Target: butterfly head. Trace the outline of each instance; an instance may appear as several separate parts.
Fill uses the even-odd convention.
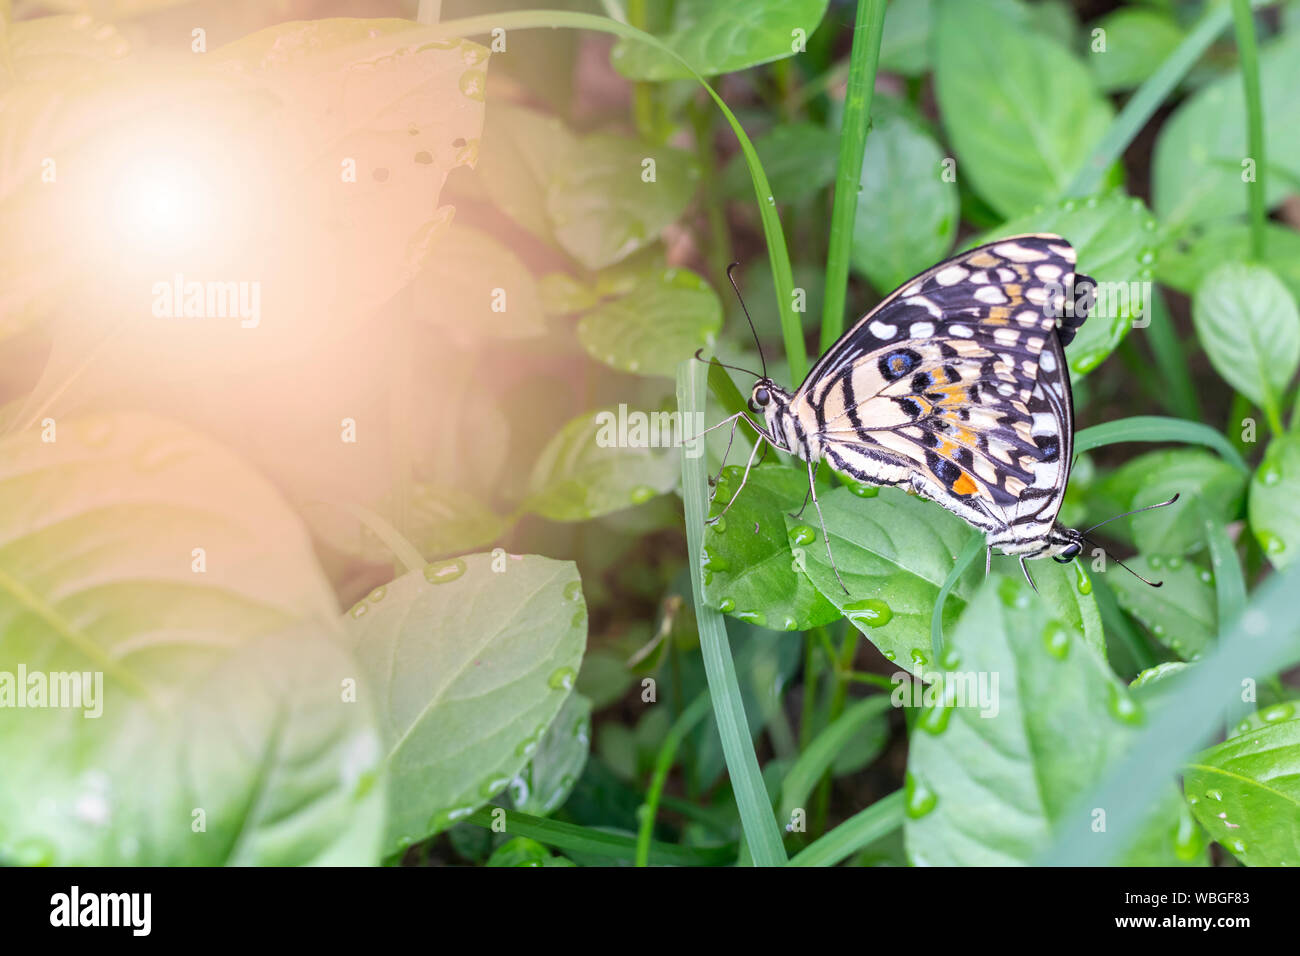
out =
[[[769,431],[778,434],[782,434],[786,431],[781,425],[788,414],[790,402],[792,397],[790,393],[775,384],[770,378],[762,377],[755,382],[748,403],[749,410],[756,415],[762,415]]]
[[[1049,535],[1048,546],[1048,553],[1058,562],[1063,564],[1068,563],[1082,552],[1085,542],[1082,531],[1068,528],[1058,523],[1053,526]]]

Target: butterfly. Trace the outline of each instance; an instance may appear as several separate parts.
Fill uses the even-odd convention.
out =
[[[1089,532],[1068,527],[1057,521],[1070,475],[1074,440],[1074,410],[1065,350],[1087,318],[1094,301],[1095,280],[1076,272],[1076,250],[1062,237],[1046,233],[1013,236],[986,243],[940,262],[901,285],[842,335],[817,362],[793,395],[763,372],[751,390],[748,408],[761,424],[742,412],[714,427],[745,420],[759,433],[739,488],[717,518],[737,499],[763,442],[804,461],[832,569],[847,594],[832,553],[815,487],[816,472],[822,462],[840,474],[871,485],[902,487],[945,508],[986,534],[986,574],[994,551],[1017,557],[1026,579],[1035,586],[1025,561],[1046,556],[1066,564],[1082,552]]]

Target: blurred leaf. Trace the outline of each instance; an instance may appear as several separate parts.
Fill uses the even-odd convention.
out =
[[[1300,363],[1300,316],[1294,299],[1276,276],[1264,266],[1229,263],[1214,270],[1200,283],[1193,300],[1192,314],[1197,334],[1215,370],[1227,383],[1269,413],[1271,422],[1280,421],[1282,395]]]
[[[661,40],[705,77],[732,72],[795,55],[794,30],[801,30],[805,41],[817,29],[828,6],[828,0],[677,0],[672,5],[672,28],[660,36]],[[620,39],[611,53],[611,62],[622,75],[630,79],[658,81],[691,77],[681,64],[643,43]]]
[[[390,785],[386,853],[393,853],[449,827],[487,801],[517,775],[536,750],[573,686],[586,642],[587,612],[575,565],[532,555],[507,558],[504,573],[494,569],[494,557],[481,553],[425,566],[374,590],[344,616],[348,632],[377,699],[384,736]]]
[[[577,681],[577,692],[590,699],[593,710],[600,710],[620,699],[632,684],[635,678],[626,665],[624,657],[613,651],[595,648],[586,654]]]
[[[692,157],[683,151],[607,134],[595,134],[580,141],[564,162],[553,169],[546,195],[546,207],[557,241],[585,267],[593,270],[608,267],[658,239],[660,231],[678,219],[695,193],[700,173]]]
[[[1182,104],[1162,126],[1156,143],[1152,167],[1153,206],[1162,223],[1169,227],[1246,213],[1248,205],[1244,160],[1249,157],[1241,73],[1237,69],[1200,90]],[[1290,33],[1263,48],[1258,61],[1263,111],[1266,117],[1294,116],[1300,109],[1300,33]],[[1266,202],[1269,207],[1296,190],[1296,181],[1300,176],[1300,125],[1287,122],[1265,122],[1264,129],[1268,168]]]
[[[705,599],[725,612],[749,622],[779,630],[805,630],[837,621],[842,614],[796,568],[797,563],[786,532],[786,513],[800,510],[809,488],[805,472],[774,464],[753,468],[738,498],[718,523],[706,527],[703,550]],[[730,465],[715,491],[709,515],[719,514],[736,492],[743,469]]]
[[[1097,780],[1137,735],[1143,712],[1096,652],[1080,639],[1079,632],[1055,614],[1052,604],[1034,593],[1022,579],[994,576],[976,594],[952,636],[952,651],[960,660],[959,670],[947,679],[947,691],[975,690],[981,677],[986,683],[982,700],[954,698],[945,706],[942,690],[935,690],[939,702],[927,705],[911,737],[905,793],[905,835],[908,854],[915,865],[999,865],[1032,863],[1061,826],[1087,826],[1096,820],[1064,820],[1079,792]],[[1143,844],[1129,855],[1129,864],[1178,865],[1196,857],[1174,841],[1178,807],[1172,793],[1151,812]]]
[[[878,121],[868,136],[861,175],[850,262],[854,270],[866,276],[880,293],[885,294],[946,256],[956,236],[960,203],[957,184],[943,181],[941,164],[945,154],[936,141],[905,119],[893,118]]]
[[[543,867],[551,857],[550,849],[532,839],[524,837],[514,837],[505,842],[492,853],[486,864],[490,867]]]
[[[554,521],[581,521],[640,504],[675,487],[678,480],[677,450],[671,446],[676,439],[670,426],[675,417],[667,413],[650,414],[623,406],[619,409],[585,413],[569,421],[549,442],[533,468],[526,508]],[[658,421],[658,434],[651,428]]]
[[[537,236],[553,242],[552,225],[547,208],[547,189],[552,180],[578,147],[578,139],[560,120],[551,115],[492,98],[487,105],[479,162],[474,174],[496,207]]]
[[[985,238],[1035,232],[1051,232],[1062,236],[1077,250],[1078,272],[1091,276],[1098,283],[1093,310],[1066,351],[1073,374],[1079,377],[1099,365],[1129,332],[1136,317],[1144,316],[1149,306],[1143,284],[1150,282],[1155,261],[1154,242],[1156,223],[1140,199],[1131,198],[1118,191],[1103,197],[1091,197],[1085,200],[1068,199],[1004,224]]]
[[[809,121],[778,124],[753,142],[768,177],[773,194],[779,203],[797,203],[809,198],[834,181],[838,157],[838,135],[833,131]],[[727,165],[720,180],[724,194],[731,199],[752,200],[754,187],[743,154],[736,154]]]
[[[58,421],[57,432],[26,431],[0,440],[0,766],[0,859],[16,863],[54,865],[290,865],[314,863],[372,865],[378,861],[384,799],[379,734],[366,696],[351,706],[339,706],[339,680],[357,674],[336,621],[335,603],[300,522],[268,482],[212,440],[164,419],[137,413]],[[15,706],[15,692],[31,705],[34,685],[57,692],[59,675],[98,674],[78,706]],[[195,807],[203,809],[203,833],[192,831]],[[16,688],[20,666],[30,673]]]
[[[1267,726],[1226,741],[1200,754],[1184,771],[1184,786],[1196,816],[1213,838],[1247,866],[1300,866],[1300,720],[1293,719]]]
[[[1099,29],[1104,31],[1105,51],[1093,51],[1090,42],[1088,62],[1100,88],[1107,92],[1131,89],[1141,85],[1177,47],[1184,37],[1183,31],[1169,13],[1155,9],[1139,7],[1115,10],[1090,25],[1089,32]]]
[[[453,332],[459,341],[477,341],[486,338],[530,338],[543,335],[546,331],[537,283],[523,262],[508,248],[488,233],[464,225],[455,225],[445,231],[431,248],[426,267],[412,281],[416,317]]]
[[[120,19],[99,9],[97,19],[83,15],[45,16],[13,22],[7,29],[0,25],[0,41],[6,49],[6,83],[30,84],[49,80],[64,86],[74,79],[91,78],[131,55],[131,44],[109,21]]]
[[[880,71],[899,73],[909,76],[919,75],[930,69],[930,38],[933,0],[892,0],[886,10],[880,53],[879,66]]]
[[[1297,699],[1291,699],[1264,707],[1250,713],[1226,734],[1229,739],[1242,736],[1277,723],[1294,719],[1297,715]]]
[[[1169,506],[1121,519],[1139,550],[1156,555],[1181,555],[1201,548],[1204,536],[1201,523],[1207,516],[1224,525],[1235,517],[1245,488],[1246,476],[1236,468],[1208,452],[1197,449],[1169,449],[1144,454],[1131,460],[1099,483],[1098,493],[1121,503],[1122,510],[1127,511],[1168,500],[1177,492],[1179,501]],[[1107,525],[1108,533],[1115,533],[1113,525]]]
[[[562,806],[583,772],[590,750],[592,702],[577,692],[566,698],[559,712],[543,736],[527,766],[510,782],[508,791],[515,809],[538,816],[546,816]]]
[[[689,270],[673,268],[644,274],[617,299],[601,303],[582,317],[577,330],[579,341],[593,358],[619,370],[647,375],[674,376],[678,363],[691,357],[698,349],[711,347],[721,326],[723,309],[716,293],[704,279]]]
[[[1189,660],[1202,654],[1213,642],[1219,629],[1216,595],[1210,572],[1183,558],[1140,554],[1125,561],[1132,569],[1150,580],[1163,582],[1160,588],[1150,587],[1116,565],[1109,565],[1106,581],[1114,591],[1121,607],[1149,630],[1153,637],[1184,660]]]
[[[1158,248],[1156,276],[1161,282],[1191,296],[1207,275],[1223,263],[1252,261],[1250,226],[1245,222],[1221,221],[1192,226]],[[1297,230],[1271,222],[1265,222],[1266,242],[1266,256],[1263,262],[1286,286],[1293,297],[1300,298],[1300,234]]]
[[[1292,563],[1300,546],[1300,436],[1289,434],[1272,439],[1251,482],[1248,507],[1250,528],[1261,548],[1275,567],[1281,569]]]
[[[1019,215],[1060,194],[1109,126],[1113,109],[1094,87],[1090,74],[1070,50],[1050,39],[1007,27],[995,6],[983,0],[936,0],[935,81],[940,113],[959,160],[958,177],[967,176],[977,192],[1006,217]]]

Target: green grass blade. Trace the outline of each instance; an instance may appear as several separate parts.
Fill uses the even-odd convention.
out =
[[[783,783],[780,815],[783,820],[789,821],[795,809],[808,806],[808,798],[823,776],[831,767],[835,758],[847,743],[869,720],[888,711],[891,705],[890,695],[879,694],[857,701],[818,734],[802,753],[787,773]]]
[[[858,0],[841,134],[830,231],[820,343],[823,353],[839,338],[844,326],[844,313],[850,254],[865,146],[870,124],[870,110],[879,58],[886,0]]]
[[[1281,671],[1300,662],[1300,623],[1295,614],[1295,595],[1300,585],[1300,564],[1268,579],[1228,633],[1208,655],[1180,676],[1178,687],[1147,719],[1147,724],[1128,751],[1107,772],[1100,784],[1061,819],[1074,822],[1062,827],[1043,861],[1051,866],[1091,866],[1112,864],[1131,844],[1149,812],[1190,754],[1211,740],[1230,701],[1239,696],[1243,677]],[[1106,811],[1106,832],[1096,832],[1089,824],[1097,807]]]
[[[629,836],[539,817],[508,809],[505,813],[506,832],[516,836],[527,837],[560,850],[571,850],[631,862],[636,856],[637,841]],[[683,847],[671,844],[652,843],[649,852],[650,863],[656,865],[701,866],[727,865],[735,860],[737,849],[735,845],[704,848]],[[483,807],[464,818],[463,822],[488,829],[493,829],[493,811],[501,808]]]
[[[770,184],[752,143],[738,119],[708,82],[689,63],[656,37],[622,22],[591,14],[558,10],[504,12],[449,21],[436,27],[438,35],[462,37],[490,33],[493,29],[516,30],[547,28],[563,28],[603,32],[645,43],[682,64],[716,104],[735,134],[751,176],[769,255],[788,364],[794,381],[802,381],[808,367],[799,314],[794,311],[793,277],[788,250]]]
[[[704,456],[691,457],[687,448],[682,449],[682,487],[692,585],[702,656],[728,771],[747,843],[755,865],[762,866],[781,865],[787,861],[781,835],[769,801],[749,730],[722,614],[704,601],[701,559],[702,539],[708,504],[706,494],[706,462]],[[677,379],[677,403],[684,421],[692,421],[704,410],[706,367],[690,358],[679,365]]]
[[[1159,107],[1202,55],[1227,26],[1231,17],[1231,9],[1225,4],[1211,7],[1181,43],[1131,97],[1104,135],[1091,156],[1066,189],[1064,195],[1079,197],[1091,195],[1099,190],[1107,170],[1118,159]]]
[[[1092,577],[1093,591],[1105,634],[1117,636],[1125,646],[1138,672],[1156,666],[1158,660],[1152,652],[1150,647],[1124,614],[1110,586],[1106,583],[1104,574]]]
[[[942,612],[946,599],[956,585],[961,576],[980,553],[987,547],[984,535],[975,532],[969,539],[955,559],[954,565],[941,588],[932,611],[931,628],[932,651],[936,666],[942,666],[943,651]]]
[[[654,825],[661,794],[678,749],[684,738],[707,713],[710,705],[710,696],[706,693],[698,696],[677,719],[669,730],[659,750],[652,778],[642,810],[636,850],[636,866],[648,866]]]
[[[1159,398],[1176,417],[1202,422],[1204,418],[1197,392],[1189,371],[1187,357],[1162,292],[1157,286],[1153,291],[1150,304],[1150,324],[1147,329],[1147,339],[1163,384]]]
[[[1252,253],[1256,260],[1263,261],[1266,254],[1266,162],[1262,98],[1259,74],[1259,58],[1250,0],[1232,0],[1232,12],[1242,74],[1247,121],[1248,156],[1255,161],[1255,180],[1246,183],[1250,216]]]
[[[1216,451],[1229,463],[1246,473],[1250,470],[1241,455],[1224,436],[1214,429],[1200,423],[1159,416],[1135,416],[1087,428],[1075,433],[1074,452],[1080,454],[1105,445],[1128,442],[1172,442],[1203,445]]]
[[[874,841],[902,827],[904,815],[904,796],[900,789],[881,799],[847,820],[810,845],[790,860],[790,866],[833,866]]]

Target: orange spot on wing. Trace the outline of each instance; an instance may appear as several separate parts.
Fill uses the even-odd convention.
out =
[[[978,490],[976,485],[967,473],[963,472],[959,478],[953,484],[952,489],[955,494],[962,495],[967,495],[974,494]]]

